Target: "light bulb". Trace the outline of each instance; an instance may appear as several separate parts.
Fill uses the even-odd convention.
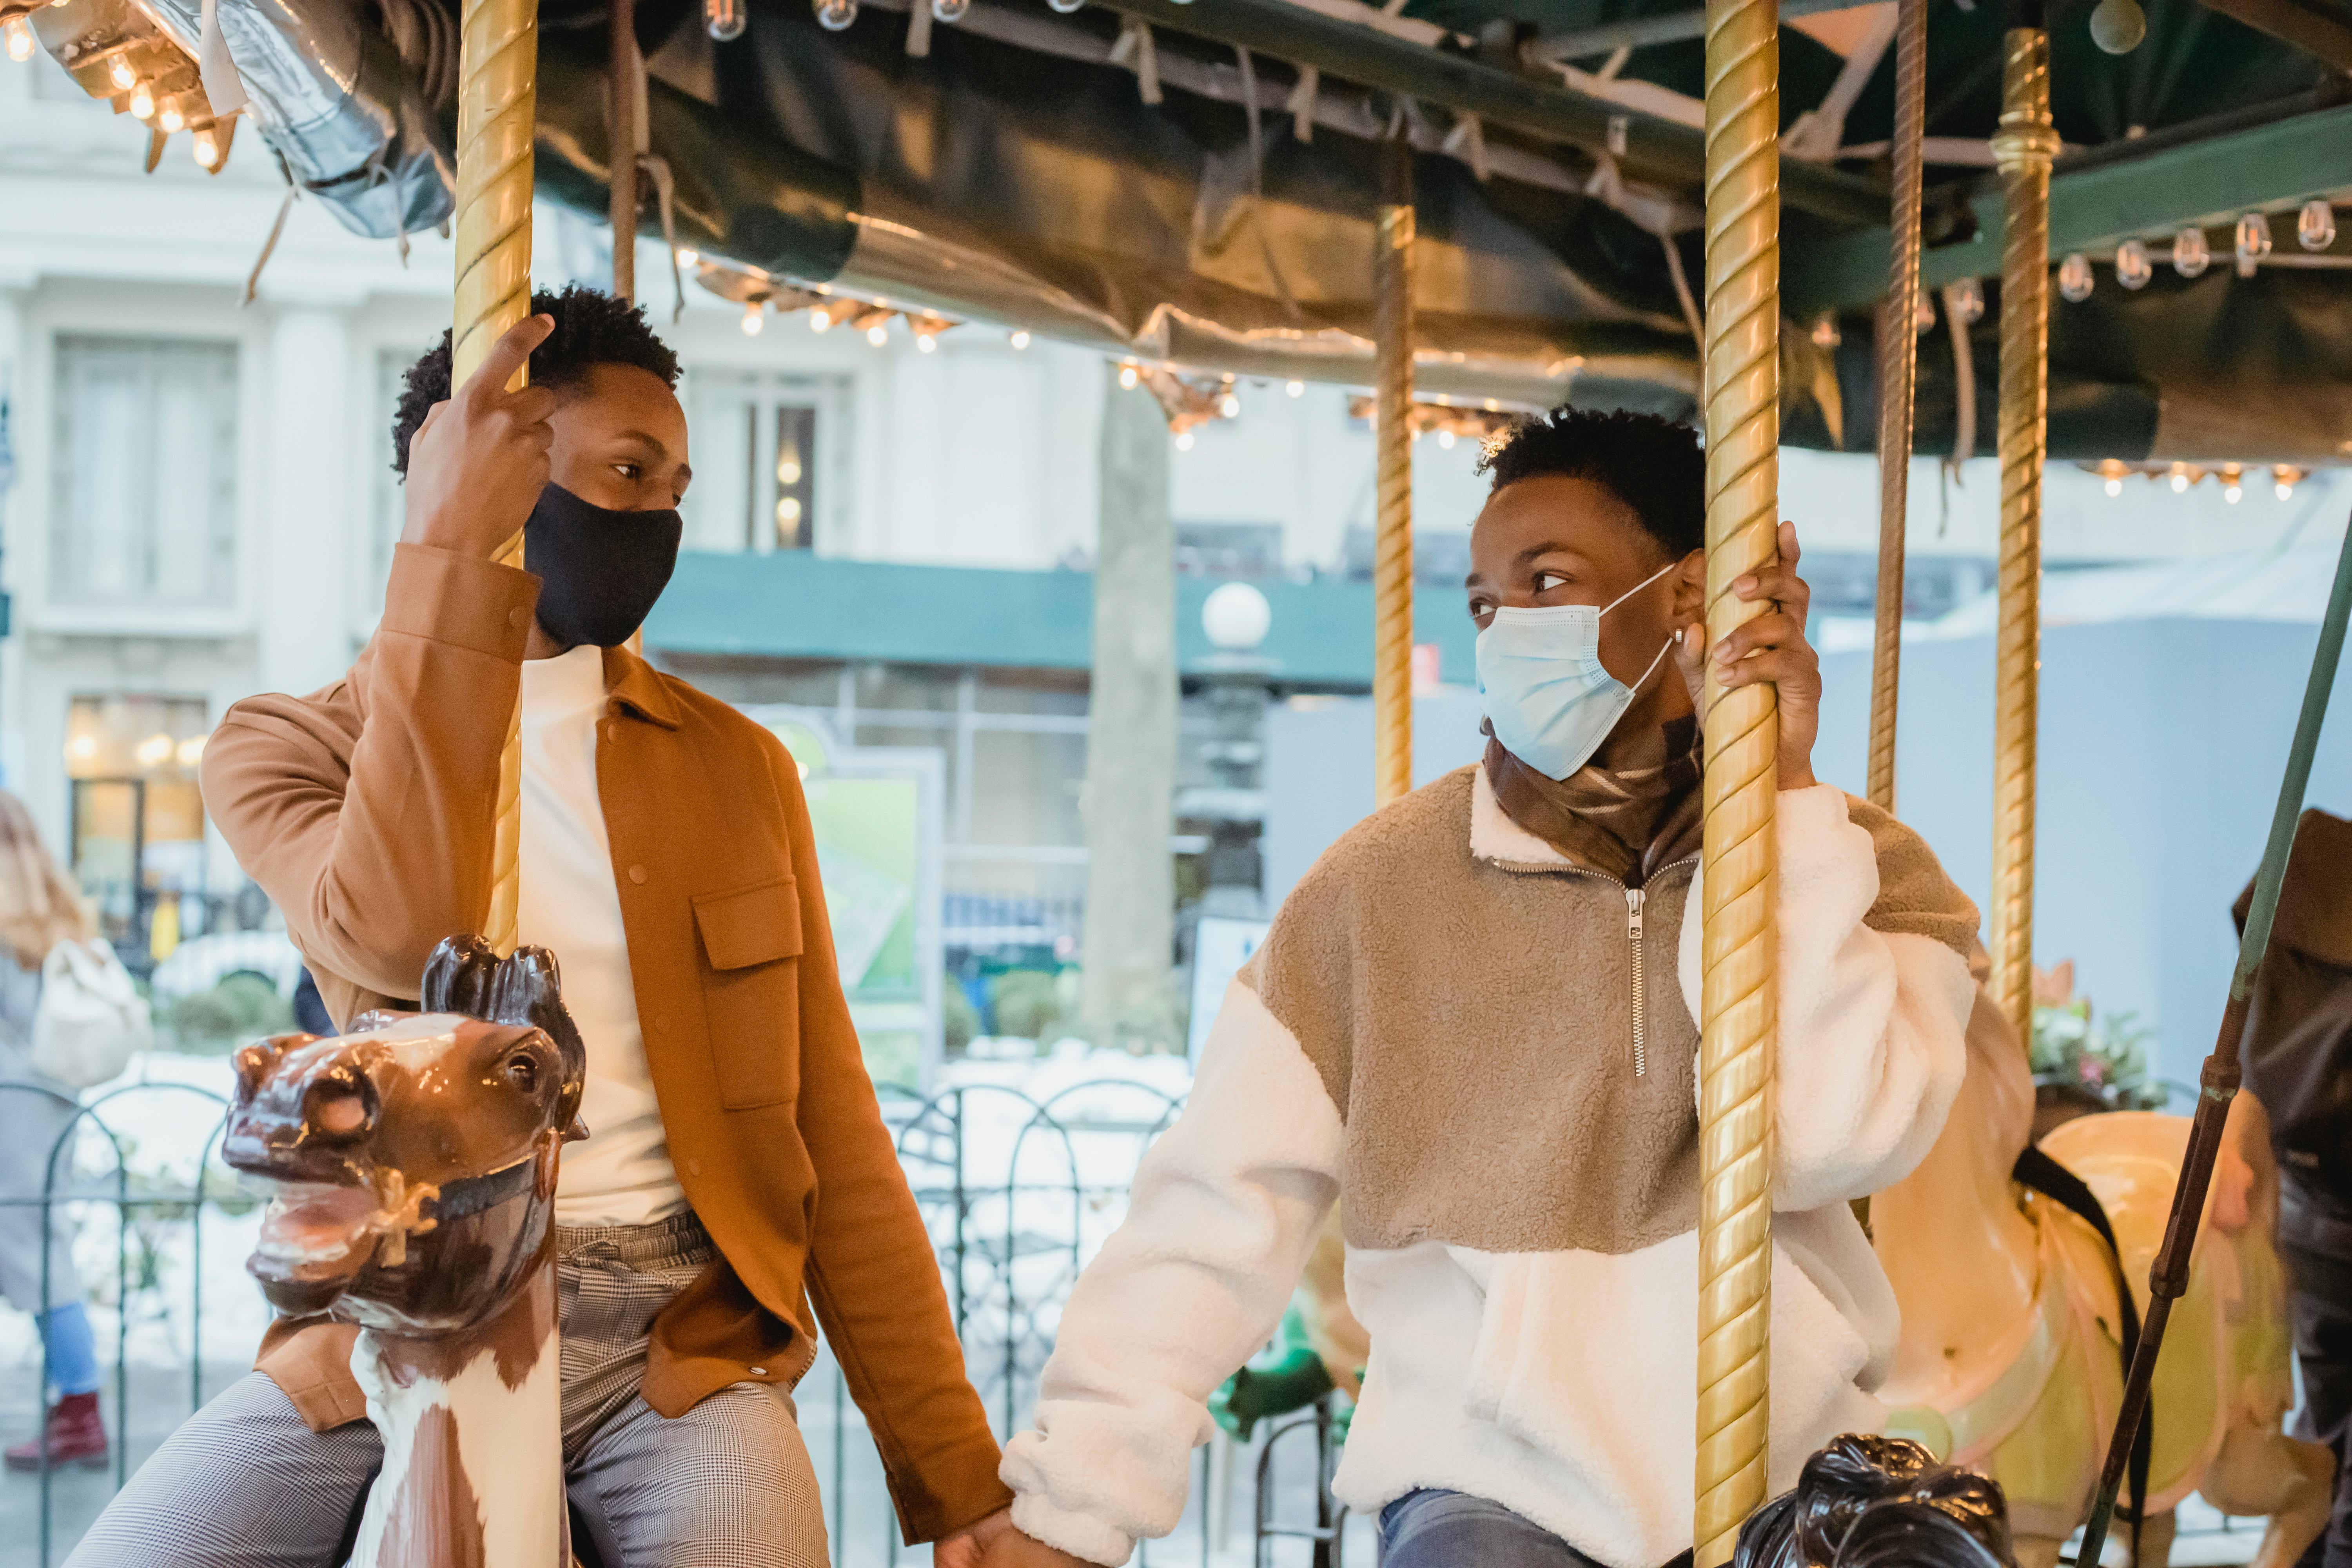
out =
[[[970,7],[970,0],[930,0],[930,8],[934,19],[940,23],[952,25],[963,19]]]
[[[676,252],[676,258],[680,268],[693,268],[698,265],[698,252],[691,248],[680,247]]]
[[[1192,432],[1188,430],[1178,434],[1174,437],[1174,445],[1179,451],[1190,451],[1194,447],[1194,437]]]
[[[2175,494],[2184,493],[2189,486],[2189,478],[2184,467],[2175,463],[2169,476],[2169,487]]]
[[[109,66],[110,79],[118,89],[128,89],[135,83],[136,77],[126,57],[118,54],[110,59]]]
[[[130,105],[130,112],[137,119],[143,121],[152,117],[155,111],[155,104],[150,89],[142,84],[133,93]]]
[[[1241,411],[1241,404],[1237,395],[1229,392],[1221,396],[1218,405],[1218,411],[1222,417],[1231,419],[1237,418]]]
[[[176,104],[167,104],[162,110],[157,122],[160,129],[169,133],[174,133],[184,129],[185,121],[184,114]]]
[[[748,26],[748,11],[746,0],[703,0],[703,14],[707,34],[715,41],[729,42],[740,37]]]
[[[1031,343],[1031,333],[1024,330],[1015,330],[1008,335],[1011,347],[1017,351],[1025,350]]]
[[[2124,486],[2120,479],[2109,478],[2105,482],[2105,494],[2111,498],[2120,497]]]
[[[2274,487],[2277,499],[2283,501],[2291,499],[2294,488],[2292,484],[2285,481],[2280,481]]]
[[[877,321],[866,330],[866,337],[869,343],[877,348],[887,345],[888,337],[887,320]]]
[[[2226,502],[2234,505],[2242,500],[2242,490],[2241,485],[2233,482],[2226,487],[2223,493]]]
[[[1047,0],[1050,8],[1057,13],[1066,15],[1074,14],[1081,9],[1086,0]]]
[[[1307,387],[1302,380],[1294,379],[1287,382],[1285,389],[1287,395],[1293,398],[1302,397]]]
[[[209,128],[196,132],[193,140],[193,154],[199,166],[208,170],[215,168],[219,161],[219,148],[214,133]]]
[[[2237,223],[2235,232],[2236,269],[2240,277],[2253,277],[2261,260],[2268,256],[2272,248],[2272,235],[2266,216],[2257,211],[2242,215]]]
[[[809,324],[812,331],[819,333],[826,331],[833,323],[833,318],[829,310],[823,307],[812,308],[809,313]]]
[[[855,23],[858,11],[857,0],[813,0],[815,16],[821,26],[831,31],[845,31]]]
[[[1949,298],[1950,307],[1962,326],[1971,326],[1983,317],[1985,304],[1980,284],[1973,278],[1962,279],[1953,286]]]
[[[764,324],[764,313],[762,304],[757,300],[747,303],[740,323],[741,329],[746,335],[756,336],[762,331]]]
[[[926,353],[935,352],[938,345],[936,334],[929,332],[918,332],[916,341],[919,351]]]
[[[2298,242],[2306,251],[2325,251],[2332,247],[2336,237],[2336,226],[2331,203],[2325,197],[2313,199],[2305,204],[2299,214],[2297,226]]]
[[[1451,449],[1455,444],[1455,434],[1450,429],[1441,429],[1437,434],[1438,444],[1442,449]]]
[[[1914,322],[1916,333],[1924,333],[1933,329],[1936,323],[1937,317],[1931,296],[1923,290],[1919,297]]]
[[[797,485],[803,477],[802,466],[795,456],[788,455],[780,459],[777,468],[777,477],[779,483],[787,487]]]
[[[1137,385],[1139,379],[1139,371],[1135,365],[1129,363],[1121,366],[1118,377],[1119,385],[1124,390],[1133,390]]]
[[[2134,290],[2141,289],[2151,279],[2152,268],[2147,247],[2142,241],[2135,238],[2126,240],[2117,247],[2115,263],[2117,282],[2125,289]]]
[[[803,513],[802,502],[796,498],[788,496],[778,500],[776,508],[776,515],[779,522],[788,528],[797,525]]]
[[[29,58],[35,47],[35,37],[22,16],[11,17],[5,26],[6,53],[11,59],[21,62]]]
[[[2059,270],[2059,291],[2063,299],[2071,302],[2079,302],[2090,297],[2095,288],[2095,276],[2088,258],[2078,252],[2066,257]]]
[[[2176,271],[2184,278],[2193,279],[2202,274],[2210,264],[2210,256],[2202,229],[2195,226],[2184,226],[2177,232],[2173,245],[2172,259]]]
[[[2147,17],[2137,0],[2100,0],[2089,17],[2089,32],[2095,45],[2105,53],[2117,56],[2131,53],[2143,39],[2147,31]]]

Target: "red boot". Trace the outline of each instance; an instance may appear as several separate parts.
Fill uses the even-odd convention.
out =
[[[92,1470],[105,1468],[109,1448],[97,1392],[63,1395],[48,1411],[47,1418],[47,1462],[53,1467],[74,1462]],[[43,1444],[40,1436],[5,1449],[5,1466],[11,1471],[37,1473],[43,1467]]]

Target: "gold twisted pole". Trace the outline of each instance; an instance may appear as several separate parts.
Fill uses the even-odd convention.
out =
[[[455,226],[456,264],[452,385],[463,385],[499,338],[530,311],[532,153],[535,113],[536,0],[463,0]],[[493,841],[492,882],[484,933],[499,953],[511,952],[517,942],[520,763],[518,714],[511,716],[501,758]],[[499,553],[500,563],[521,567],[523,544],[520,531]],[[528,366],[515,377],[519,388]]]
[[[1375,631],[1373,664],[1375,802],[1382,805],[1412,790],[1412,734],[1413,553],[1412,525],[1412,288],[1415,226],[1411,146],[1402,128],[1382,144],[1381,204],[1376,216],[1374,266],[1376,360],[1375,443],[1377,515],[1374,565]]]
[[[1699,1291],[1695,1539],[1696,1568],[1715,1568],[1730,1560],[1740,1523],[1765,1500],[1769,1391],[1772,1057],[1777,1023],[1775,819],[1779,728],[1775,689],[1768,683],[1723,690],[1709,658],[1705,691]],[[1777,560],[1779,395],[1779,179],[1777,0],[1706,0],[1705,59],[1706,635],[1709,646],[1771,606],[1738,600],[1730,584]]]
[[[1878,325],[1879,407],[1877,449],[1880,486],[1880,527],[1866,790],[1871,802],[1892,814],[1895,804],[1895,751],[1906,563],[1908,468],[1913,448],[1925,111],[1927,0],[1898,0],[1895,42],[1895,104],[1893,151],[1890,279]]]
[[[2032,1040],[2032,980],[2042,480],[2046,448],[2047,266],[2050,168],[2060,145],[2051,116],[2048,35],[2038,25],[2011,27],[2005,35],[2002,112],[1991,144],[2003,181],[2004,214],[1999,363],[1998,457],[2000,467],[1990,993],[2022,1040]]]

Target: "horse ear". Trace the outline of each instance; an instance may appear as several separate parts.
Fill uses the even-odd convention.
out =
[[[443,940],[429,957],[420,987],[420,1009],[427,1013],[453,1013],[485,1020],[494,975],[499,967],[498,956],[485,939],[476,934],[457,934]]]
[[[590,1135],[583,1121],[575,1113],[562,1135],[562,1141],[566,1142],[577,1141],[585,1141]]]
[[[500,1022],[535,1026],[545,1032],[556,1047],[563,1065],[563,1097],[559,1102],[560,1119],[568,1122],[578,1108],[584,1087],[586,1052],[583,1041],[560,994],[560,967],[554,954],[544,947],[524,946],[498,964],[489,1017]]]

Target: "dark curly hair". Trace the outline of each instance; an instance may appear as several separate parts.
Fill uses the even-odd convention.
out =
[[[680,371],[677,354],[649,328],[640,309],[603,291],[573,284],[558,292],[538,291],[532,295],[531,312],[553,316],[555,330],[530,355],[530,379],[533,384],[559,387],[577,383],[592,365],[610,363],[642,368],[674,387]],[[452,337],[446,331],[439,343],[414,363],[406,373],[393,426],[394,470],[404,479],[412,438],[434,405],[449,398],[452,386]]]
[[[1589,479],[1610,489],[1634,511],[1643,528],[1675,559],[1705,544],[1705,459],[1696,430],[1686,425],[1645,414],[1584,410],[1562,405],[1546,415],[1526,416],[1491,441],[1478,459],[1477,472],[1492,476],[1491,493],[1526,478],[1546,475]]]

